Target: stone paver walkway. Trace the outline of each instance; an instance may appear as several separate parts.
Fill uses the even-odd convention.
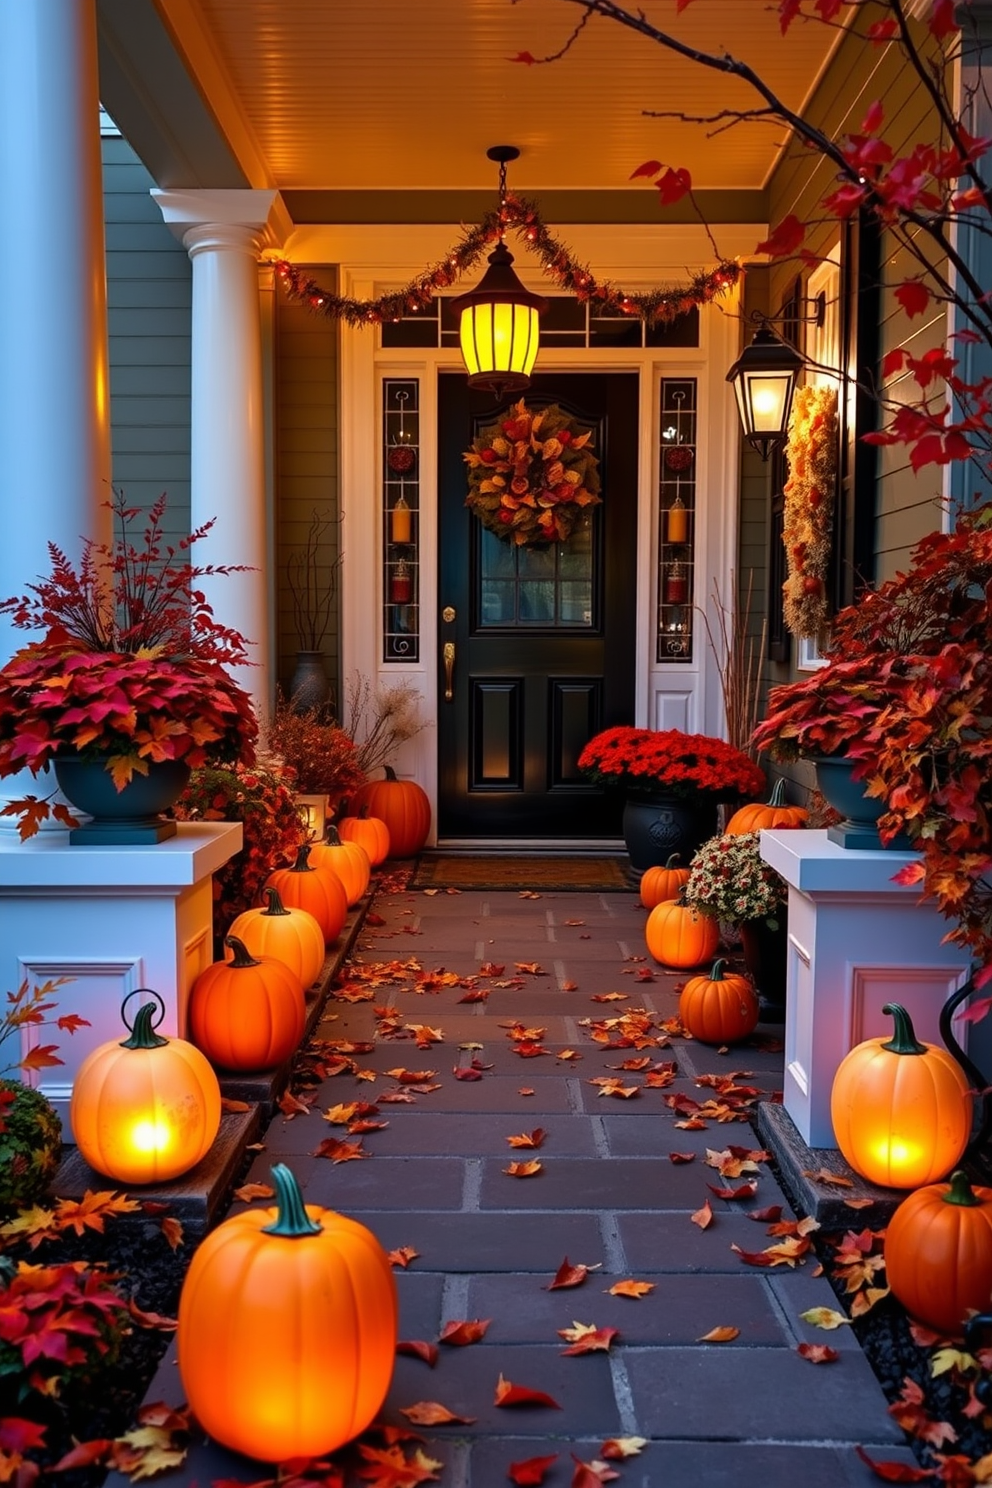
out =
[[[385,923],[364,931],[357,954],[365,964],[415,957],[423,968],[474,976],[487,961],[506,969],[478,980],[488,1000],[465,1003],[465,985],[416,987],[413,975],[376,987],[374,1002],[331,1001],[317,1035],[324,1040],[377,1041],[357,1062],[377,1075],[373,1083],[346,1073],[323,1081],[310,1116],[273,1120],[249,1177],[264,1183],[271,1162],[285,1161],[298,1173],[307,1201],[340,1209],[367,1224],[387,1249],[412,1247],[419,1256],[397,1274],[402,1338],[432,1341],[451,1319],[490,1318],[484,1341],[466,1348],[441,1347],[435,1369],[415,1357],[399,1357],[383,1418],[405,1426],[398,1408],[435,1400],[474,1423],[426,1431],[428,1454],[444,1461],[444,1488],[497,1488],[512,1461],[559,1452],[549,1488],[572,1483],[571,1453],[589,1462],[609,1436],[644,1436],[651,1444],[618,1467],[623,1485],[714,1488],[845,1488],[877,1481],[853,1452],[858,1442],[874,1457],[913,1462],[851,1330],[824,1333],[801,1322],[802,1310],[837,1302],[813,1255],[797,1268],[756,1269],[741,1262],[731,1244],[753,1252],[773,1243],[745,1211],[784,1202],[772,1172],[761,1162],[756,1197],[745,1203],[720,1200],[706,1186],[725,1182],[704,1160],[706,1149],[760,1145],[749,1124],[711,1122],[705,1130],[680,1130],[665,1097],[680,1092],[702,1102],[715,1093],[695,1082],[703,1074],[736,1074],[770,1094],[780,1085],[782,1056],[773,1034],[726,1054],[675,1038],[669,1048],[605,1050],[581,1024],[643,1006],[656,1022],[676,1013],[676,977],[659,969],[641,981],[644,912],[633,895],[476,893],[405,893],[377,898],[375,910]],[[312,1153],[324,1137],[348,1135],[318,1115],[339,1102],[367,1101],[400,1087],[387,1070],[437,1071],[412,1104],[383,1103],[378,1118],[390,1124],[361,1138],[373,1160],[333,1163]],[[217,1477],[253,1481],[250,1464],[202,1444],[191,1455],[183,1476],[204,1486]],[[576,1322],[620,1329],[611,1352],[565,1358],[558,1332]],[[396,1007],[403,1021],[440,1030],[445,1041],[420,1050],[410,1038],[377,1038],[375,1007]],[[553,1396],[562,1409],[495,1407],[498,1375]],[[617,1071],[624,1058],[677,1063],[676,1079],[668,1088],[647,1088],[645,1071]],[[564,1257],[596,1269],[578,1289],[546,1290]],[[513,1020],[538,1030],[543,1053],[524,1058],[508,1035]],[[836,1346],[840,1361],[815,1367],[795,1351],[802,1340]],[[591,1081],[605,1075],[642,1087],[634,1098],[603,1097]],[[170,1351],[149,1398],[180,1398]],[[506,1137],[541,1127],[548,1134],[538,1152],[510,1149]],[[629,1277],[654,1285],[642,1299],[608,1295],[609,1286]],[[538,1156],[543,1171],[525,1179],[506,1175],[507,1165]],[[719,1326],[740,1329],[731,1343],[703,1343],[701,1337]],[[690,1219],[708,1197],[715,1217],[705,1231]],[[483,1066],[480,1080],[454,1078],[474,1058]],[[626,1001],[591,1002],[610,991],[624,993]],[[669,1152],[696,1153],[692,1162],[674,1164]],[[544,975],[515,968],[520,962],[540,965]],[[523,986],[498,986],[517,975]]]

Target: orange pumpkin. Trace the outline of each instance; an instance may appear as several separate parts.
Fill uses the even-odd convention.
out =
[[[344,887],[349,908],[357,904],[367,891],[370,878],[371,866],[367,851],[357,842],[342,842],[336,828],[332,826],[327,829],[327,838],[325,842],[311,846],[310,861],[315,867],[328,868],[335,872]]]
[[[802,827],[809,816],[805,808],[785,804],[785,780],[780,776],[775,782],[768,802],[748,804],[738,809],[731,818],[725,830],[727,834],[742,834],[765,829],[777,828],[784,829]]]
[[[384,861],[390,854],[390,837],[388,828],[382,820],[365,814],[368,809],[363,807],[361,815],[342,818],[338,824],[338,829],[342,841],[354,842],[364,848],[373,867]]]
[[[299,980],[303,988],[308,988],[314,983],[323,966],[326,955],[323,932],[315,917],[304,909],[284,907],[276,888],[270,886],[263,891],[268,907],[249,909],[237,916],[230,926],[228,936],[240,939],[252,956],[280,960]]]
[[[101,1044],[86,1057],[76,1072],[70,1106],[70,1123],[80,1153],[90,1166],[116,1181],[130,1185],[167,1182],[194,1167],[208,1152],[220,1126],[221,1098],[218,1080],[205,1055],[190,1042],[158,1036],[152,1025],[157,1003],[147,1002],[138,1011],[126,1041]],[[164,1014],[162,999],[153,992],[161,1009]]]
[[[284,905],[306,910],[317,920],[326,941],[331,942],[339,935],[347,915],[348,906],[344,888],[338,876],[327,868],[316,868],[309,862],[310,844],[303,844],[298,850],[296,862],[290,867],[277,869],[269,875],[265,887],[275,887]]]
[[[277,1207],[244,1209],[224,1221],[198,1245],[183,1283],[178,1312],[178,1366],[187,1401],[208,1436],[249,1457],[268,1462],[324,1456],[359,1435],[379,1412],[392,1376],[397,1335],[396,1288],[388,1258],[373,1234],[354,1220],[318,1206],[305,1206],[291,1170],[279,1163],[271,1169]]]
[[[748,1036],[759,1022],[759,1004],[753,988],[747,977],[735,973],[724,976],[725,960],[717,959],[709,974],[692,977],[686,983],[680,996],[679,1015],[682,1024],[693,1037],[703,1042],[720,1045],[733,1043]]]
[[[275,1068],[293,1053],[301,1040],[305,1022],[304,990],[298,977],[278,959],[252,957],[241,940],[229,934],[224,943],[233,953],[233,960],[216,962],[206,968],[194,982],[189,1005],[190,1028],[195,1042],[213,1063],[227,1070],[252,1071]]]
[[[719,927],[715,920],[676,900],[661,902],[651,912],[646,923],[645,932],[648,949],[656,960],[667,966],[678,968],[694,967],[712,959],[719,943]]]
[[[402,859],[415,856],[423,847],[429,834],[431,822],[431,809],[429,800],[423,789],[415,781],[398,779],[392,767],[386,765],[384,780],[369,782],[360,788],[352,799],[348,813],[357,815],[362,807],[366,807],[370,815],[383,821],[389,831],[389,852],[392,857]]]
[[[943,1335],[961,1335],[969,1309],[987,1313],[992,1295],[992,1188],[972,1188],[963,1170],[954,1172],[949,1182],[930,1185],[915,1191],[898,1208],[889,1223],[884,1244],[886,1274],[891,1290],[912,1316]]]
[[[851,1167],[874,1183],[897,1188],[914,1188],[943,1178],[959,1161],[969,1141],[972,1118],[968,1080],[955,1060],[944,1049],[917,1041],[908,1013],[899,1004],[887,1004],[882,1011],[894,1018],[895,1028],[892,1039],[874,1038],[860,1043],[844,1057],[835,1074],[831,1097],[831,1115],[838,1146]]]
[[[680,854],[674,853],[667,860],[664,867],[654,866],[647,869],[641,877],[639,892],[641,903],[646,909],[652,909],[659,903],[676,898],[681,888],[689,880],[690,872],[689,868],[679,868],[675,866],[680,860]]]

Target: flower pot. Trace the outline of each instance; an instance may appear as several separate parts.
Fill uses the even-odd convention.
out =
[[[787,927],[784,908],[773,929],[765,919],[742,922],[739,927],[744,962],[761,1000],[762,1014],[780,1013],[784,1015],[786,998],[787,960]]]
[[[323,653],[318,651],[298,651],[297,663],[290,682],[290,706],[294,712],[305,712],[321,708],[328,702],[330,695],[330,683],[326,672]]]
[[[680,854],[682,863],[687,865],[700,845],[717,831],[717,805],[713,799],[703,794],[686,797],[664,792],[629,794],[624,809],[622,829],[630,861],[626,876],[631,883],[638,884],[643,873],[652,866],[664,866],[673,853]]]
[[[103,760],[65,757],[53,761],[58,784],[71,804],[94,819],[70,831],[70,845],[96,845],[105,846],[154,844],[176,835],[176,822],[160,815],[176,802],[189,779],[190,769],[183,761],[169,760],[149,763],[148,775],[134,774],[128,784],[119,792]]]
[[[886,801],[866,795],[867,781],[852,779],[855,768],[860,762],[843,755],[830,755],[814,757],[818,788],[830,806],[840,813],[843,820],[827,829],[828,840],[848,849],[881,849],[885,846],[878,836],[877,822],[887,809]],[[905,850],[912,846],[907,836],[901,833],[887,847],[897,850]]]

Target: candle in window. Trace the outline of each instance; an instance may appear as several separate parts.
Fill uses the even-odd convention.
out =
[[[676,560],[666,572],[664,583],[664,603],[672,605],[687,603],[688,598],[688,576],[682,564]]]
[[[667,512],[667,541],[671,544],[685,544],[688,539],[688,511],[680,496],[676,498],[674,502]]]
[[[398,604],[409,604],[412,598],[413,582],[409,566],[405,560],[400,560],[390,578],[389,589],[389,598],[391,603]]]
[[[412,537],[412,512],[404,497],[400,495],[390,514],[391,529],[391,541],[395,544],[410,544]]]

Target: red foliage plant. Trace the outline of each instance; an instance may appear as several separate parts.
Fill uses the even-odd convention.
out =
[[[225,668],[248,663],[243,636],[217,622],[197,581],[202,576],[240,571],[232,566],[192,566],[181,555],[207,532],[209,523],[172,548],[163,541],[164,495],[149,510],[140,548],[129,541],[128,528],[139,514],[118,491],[110,506],[119,529],[112,546],[86,541],[78,569],[56,545],[50,543],[51,575],[0,605],[18,627],[39,633],[0,670],[0,778],[27,768],[37,775],[59,754],[104,759],[119,789],[154,761],[181,760],[196,768],[219,756],[251,761],[257,727],[249,698]],[[4,806],[3,814],[19,817],[21,837],[31,836],[50,813],[49,803],[31,796]],[[52,811],[65,820],[64,807]]]
[[[584,748],[578,760],[578,768],[599,784],[643,791],[669,791],[685,797],[703,792],[717,798],[752,797],[760,795],[766,786],[763,772],[746,754],[718,738],[672,730],[656,731],[618,725],[598,733]]]

